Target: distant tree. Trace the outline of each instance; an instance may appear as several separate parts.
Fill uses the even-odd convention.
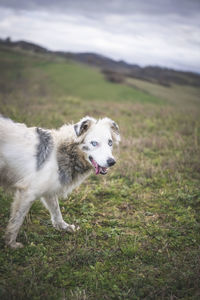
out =
[[[5,40],[6,43],[11,43],[11,38],[9,37],[8,36]]]
[[[114,83],[123,83],[125,78],[123,74],[121,73],[110,70],[103,69],[102,72],[104,75],[106,79],[107,80]]]

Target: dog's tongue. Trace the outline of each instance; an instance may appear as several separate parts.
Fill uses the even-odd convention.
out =
[[[100,172],[100,168],[96,161],[95,162],[93,158],[92,163],[95,168],[96,174],[97,176]]]
[[[95,168],[95,171],[96,175],[101,174],[105,175],[107,172],[107,168],[99,166],[95,160],[93,159],[92,158],[92,163]]]

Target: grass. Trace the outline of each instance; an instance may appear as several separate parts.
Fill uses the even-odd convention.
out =
[[[128,82],[129,86],[113,84],[105,81],[101,74],[97,70],[55,57],[33,55],[2,49],[0,55],[1,76],[0,113],[27,124],[48,127],[57,127],[66,122],[75,121],[87,114],[97,117],[106,115],[117,121],[121,129],[122,141],[120,148],[116,152],[118,163],[106,177],[92,176],[66,199],[59,199],[63,216],[66,221],[78,224],[82,229],[75,235],[59,232],[52,228],[48,213],[39,201],[35,202],[20,231],[19,239],[26,246],[19,250],[8,249],[4,245],[3,235],[8,221],[10,205],[12,200],[12,196],[1,189],[0,224],[1,228],[0,243],[0,299],[160,299],[200,299],[200,257],[199,253],[200,235],[200,192],[199,188],[200,170],[199,160],[200,150],[200,119],[199,92],[198,88],[172,86],[167,88],[140,81]]]

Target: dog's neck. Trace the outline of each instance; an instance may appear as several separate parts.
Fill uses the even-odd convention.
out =
[[[81,175],[90,171],[92,168],[91,164],[87,161],[85,154],[79,147],[79,143],[73,142],[63,142],[65,143],[61,143],[57,150],[57,158],[59,174],[59,179],[61,184],[64,185],[72,183],[75,180]]]

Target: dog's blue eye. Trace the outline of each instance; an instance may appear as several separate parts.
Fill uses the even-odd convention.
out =
[[[109,146],[112,146],[113,143],[112,140],[109,140],[108,143]]]
[[[98,144],[98,142],[94,141],[91,142],[92,146],[96,147]]]

